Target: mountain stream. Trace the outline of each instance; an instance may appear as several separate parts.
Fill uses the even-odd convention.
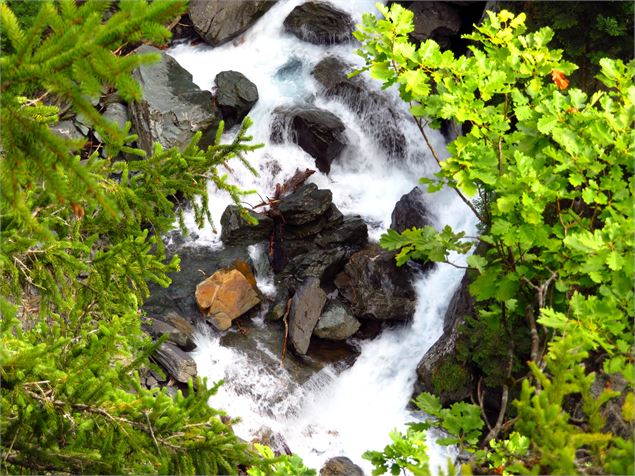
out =
[[[369,473],[372,468],[361,456],[364,451],[382,449],[389,441],[389,432],[394,429],[403,430],[407,422],[418,418],[407,406],[412,396],[417,362],[442,334],[444,312],[462,277],[464,271],[447,265],[437,265],[416,280],[417,307],[413,320],[404,326],[386,329],[374,339],[355,342],[361,352],[353,365],[345,369],[337,365],[327,365],[299,385],[284,368],[263,364],[251,354],[222,344],[219,334],[202,326],[197,337],[197,348],[193,353],[200,374],[211,383],[223,379],[225,383],[209,403],[242,420],[233,427],[238,436],[250,441],[265,427],[282,435],[291,450],[301,456],[309,467],[319,469],[328,458],[345,455]],[[254,123],[250,130],[255,142],[266,145],[246,157],[261,175],[257,178],[236,164],[230,179],[245,189],[255,189],[259,195],[247,196],[245,201],[254,205],[298,169],[315,168],[314,159],[293,143],[273,144],[269,140],[273,111],[276,107],[309,104],[331,111],[344,122],[349,145],[334,163],[328,176],[317,171],[308,181],[333,191],[333,201],[344,214],[360,214],[368,224],[370,239],[376,241],[384,230],[390,227],[391,213],[397,200],[416,186],[420,177],[432,175],[438,168],[396,91],[384,91],[400,115],[400,128],[407,141],[407,155],[396,162],[379,147],[374,136],[365,131],[363,120],[340,101],[321,96],[319,86],[310,73],[316,63],[328,55],[336,55],[353,64],[361,66],[362,60],[354,54],[355,44],[313,45],[284,32],[282,22],[289,12],[304,0],[280,0],[253,26],[236,41],[214,48],[204,45],[177,44],[167,52],[193,75],[194,82],[203,89],[212,90],[215,76],[221,71],[232,70],[241,72],[257,86],[260,98],[249,114]],[[467,207],[449,190],[431,195],[426,194],[426,204],[439,228],[446,224],[474,235],[475,222]],[[273,278],[267,266],[264,246],[251,246],[249,251],[256,268],[259,290],[268,295],[276,294]],[[332,1],[337,8],[348,12],[358,24],[364,11],[376,13],[374,0]],[[195,230],[193,217],[186,222],[197,235],[191,246],[222,247],[222,242],[212,229]],[[217,223],[231,198],[215,191],[210,187],[211,212]],[[452,451],[429,442],[431,465],[443,465]],[[438,132],[430,131],[434,145],[441,153],[445,153],[443,138]],[[266,326],[261,315],[254,322],[256,332]],[[259,344],[256,336],[256,345],[263,355],[272,353],[267,346]],[[370,88],[380,91],[378,82],[364,77]],[[457,256],[452,259],[461,265],[463,257]],[[279,355],[268,355],[270,360],[279,360]]]

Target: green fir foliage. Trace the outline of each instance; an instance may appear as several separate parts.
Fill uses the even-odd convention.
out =
[[[548,26],[527,34],[524,14],[492,13],[465,38],[472,41],[469,55],[456,57],[430,39],[414,46],[407,37],[413,26],[413,14],[396,4],[389,9],[378,4],[384,20],[367,14],[355,35],[362,44],[359,53],[366,61],[365,69],[386,87],[397,86],[441,169],[433,178],[422,179],[433,192],[446,185],[454,189],[480,220],[479,250],[467,260],[473,279],[469,289],[476,300],[476,317],[465,324],[477,335],[472,360],[489,386],[498,387],[501,397],[499,418],[487,422],[490,431],[482,437],[483,450],[474,454],[472,464],[493,472],[572,473],[632,472],[632,420],[627,419],[633,399],[633,326],[634,226],[633,210],[635,133],[633,127],[635,116],[635,63],[604,58],[599,61],[602,90],[594,92],[570,87],[568,77],[578,67],[563,59],[563,51],[548,47],[554,35]],[[450,251],[468,252],[475,241],[446,227],[439,233],[428,227],[397,233],[389,230],[380,241],[385,248],[398,251],[397,264],[402,265],[409,259],[448,262]],[[439,127],[440,120],[455,121],[466,132],[448,145],[449,157],[443,161],[431,146],[424,126]],[[622,417],[627,432],[610,426],[605,416],[609,406]],[[482,341],[493,343],[490,353]],[[476,197],[478,208],[469,200]],[[439,410],[429,407],[429,415]]]
[[[222,171],[228,161],[244,160],[243,155],[256,147],[247,134],[248,119],[230,144],[221,144],[219,138],[214,145],[201,150],[198,135],[181,149],[164,150],[157,144],[149,157],[131,145],[137,137],[103,118],[92,103],[104,93],[116,91],[128,102],[140,98],[140,89],[130,74],[137,66],[157,59],[153,55],[116,54],[125,44],[145,41],[163,44],[171,35],[164,25],[187,8],[183,1],[124,1],[120,2],[59,0],[38,3],[39,10],[28,24],[22,24],[6,3],[0,3],[3,54],[0,58],[2,112],[0,119],[2,132],[0,158],[1,281],[0,375],[3,387],[0,399],[0,466],[3,473],[142,474],[234,474],[262,458],[238,438],[207,401],[216,392],[201,381],[190,382],[187,395],[169,396],[165,390],[143,388],[138,377],[155,345],[140,330],[141,305],[148,294],[148,282],[169,286],[168,273],[178,269],[178,256],[168,260],[161,236],[182,219],[184,202],[192,205],[199,225],[209,218],[207,185],[210,180],[238,201],[242,192],[228,181]],[[83,141],[66,140],[51,130],[62,114],[78,114],[104,138],[106,154],[89,151]]]

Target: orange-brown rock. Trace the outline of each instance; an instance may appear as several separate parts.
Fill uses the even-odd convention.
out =
[[[256,291],[247,278],[239,271],[235,269],[230,270],[220,270],[202,282],[198,284],[195,295],[197,303],[200,309],[207,314],[207,320],[219,330],[225,330],[230,327],[232,321],[261,302]]]

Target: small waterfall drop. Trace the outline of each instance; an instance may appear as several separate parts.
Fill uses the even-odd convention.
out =
[[[329,457],[346,455],[370,474],[370,465],[360,457],[365,450],[383,448],[389,441],[388,433],[393,429],[401,429],[416,417],[406,408],[412,394],[417,362],[442,334],[442,320],[448,304],[462,277],[462,270],[439,264],[416,281],[417,308],[412,322],[400,328],[386,330],[374,340],[359,342],[361,352],[354,365],[343,371],[329,364],[300,384],[278,363],[281,357],[256,340],[259,356],[222,345],[220,335],[201,326],[194,355],[200,375],[208,377],[208,382],[226,381],[209,404],[243,420],[234,429],[241,438],[251,440],[263,426],[283,435],[290,448],[302,457],[308,466],[319,469]],[[250,129],[255,141],[267,145],[247,157],[260,174],[255,178],[239,165],[231,172],[231,179],[245,189],[256,189],[261,197],[271,194],[276,184],[291,176],[296,169],[315,168],[314,160],[295,144],[270,144],[269,139],[273,111],[276,107],[309,104],[331,111],[344,122],[349,145],[328,176],[317,172],[308,180],[333,191],[333,201],[344,214],[360,214],[368,224],[370,239],[375,241],[390,224],[390,216],[395,203],[415,186],[420,176],[430,176],[438,168],[427,152],[416,127],[395,91],[385,91],[401,115],[400,128],[407,140],[407,156],[398,161],[390,160],[371,134],[364,132],[364,121],[339,100],[324,98],[310,73],[315,65],[326,56],[337,55],[352,64],[361,65],[361,59],[353,53],[353,43],[328,46],[305,43],[283,31],[282,22],[291,10],[305,0],[280,0],[250,29],[237,41],[214,48],[206,46],[177,45],[167,52],[193,75],[194,82],[204,89],[212,90],[215,76],[225,70],[239,71],[256,84],[260,98],[250,113],[254,126]],[[474,235],[475,221],[466,206],[449,190],[426,197],[439,227],[448,225]],[[258,286],[265,295],[276,294],[272,275],[266,264],[264,247],[254,246],[248,251],[256,267]],[[356,23],[364,12],[376,12],[373,0],[357,0],[353,2],[333,1],[334,6],[350,13]],[[211,212],[217,224],[230,198],[214,190],[210,188]],[[210,227],[197,232],[198,237],[193,246],[223,247]],[[448,451],[429,442],[432,465],[444,465]],[[441,154],[445,153],[442,136],[432,131],[434,145]],[[259,196],[244,199],[253,205],[261,200]],[[267,325],[260,316],[254,326],[263,328]],[[367,80],[370,87],[379,92],[379,83]],[[190,218],[186,224],[195,231],[194,219]],[[462,257],[455,257],[456,264],[462,264]]]

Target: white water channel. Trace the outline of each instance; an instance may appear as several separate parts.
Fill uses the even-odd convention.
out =
[[[442,333],[442,319],[448,304],[462,277],[462,270],[441,264],[416,281],[417,309],[412,323],[402,328],[387,330],[373,340],[359,342],[361,353],[352,367],[340,372],[329,365],[299,387],[284,369],[265,368],[240,351],[220,344],[219,336],[212,331],[201,329],[194,354],[200,374],[212,382],[222,379],[226,382],[209,404],[243,420],[234,427],[238,435],[250,441],[264,426],[281,434],[291,449],[302,457],[308,466],[319,469],[329,457],[346,455],[370,474],[370,465],[360,457],[367,449],[382,449],[389,441],[388,432],[402,428],[416,417],[406,408],[412,395],[416,364]],[[349,145],[340,159],[333,163],[329,176],[317,172],[308,180],[333,191],[333,201],[344,214],[357,213],[368,222],[370,239],[376,240],[390,224],[390,215],[398,199],[417,185],[420,176],[430,176],[437,169],[405,107],[393,90],[387,92],[403,115],[400,127],[408,141],[408,156],[397,162],[391,161],[371,136],[364,133],[361,120],[341,102],[319,96],[319,86],[309,72],[325,56],[336,55],[353,64],[361,65],[361,59],[354,54],[355,45],[351,43],[331,46],[311,45],[283,32],[282,22],[291,10],[305,0],[280,0],[250,29],[236,41],[219,47],[178,45],[167,52],[191,73],[198,87],[212,91],[215,75],[224,70],[238,70],[257,85],[260,99],[250,113],[255,125],[251,129],[255,142],[264,143],[265,147],[248,155],[249,161],[261,174],[255,178],[239,165],[232,170],[231,179],[244,188],[257,190],[262,197],[272,193],[276,183],[282,182],[298,169],[315,168],[314,160],[295,144],[270,145],[271,113],[275,107],[308,104],[330,110],[345,123]],[[450,225],[473,235],[475,223],[466,206],[449,190],[426,197],[428,209],[433,212],[438,226]],[[374,0],[332,1],[359,22],[364,11],[376,13]],[[230,201],[229,197],[210,189],[212,215],[217,221]],[[196,246],[223,246],[210,228],[197,232]],[[271,277],[261,273],[257,280],[263,292],[271,294],[275,291]],[[430,452],[433,465],[445,463],[448,453],[433,445]],[[432,131],[435,147],[444,153],[442,136]],[[251,248],[250,254],[256,258],[262,249]],[[253,204],[261,201],[255,196],[244,200]],[[373,88],[379,90],[379,85],[366,78]],[[267,325],[257,321],[256,328]]]

